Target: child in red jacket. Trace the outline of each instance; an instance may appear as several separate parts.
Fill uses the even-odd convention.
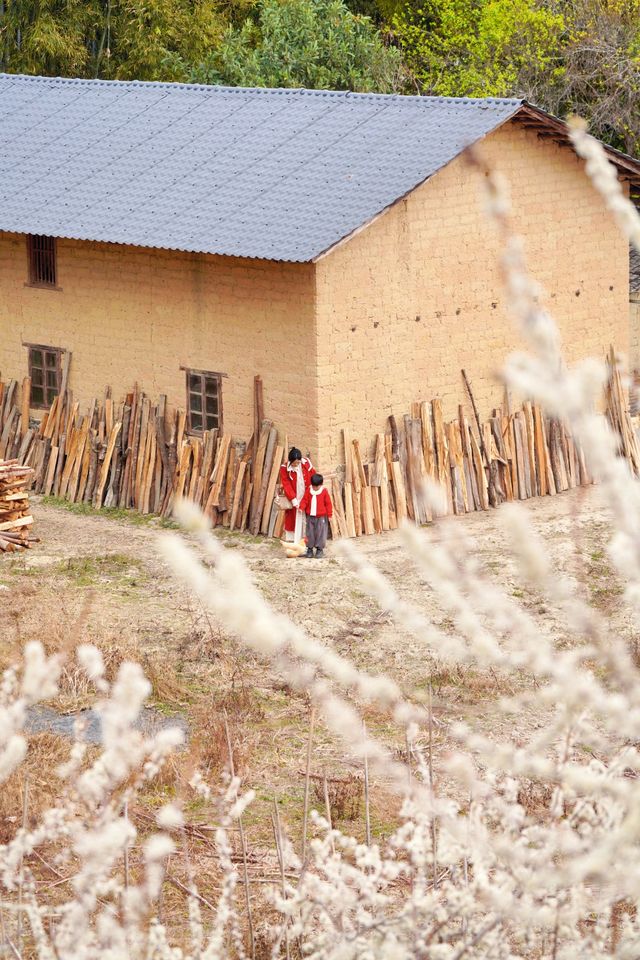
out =
[[[300,502],[300,508],[307,514],[307,525],[306,529],[307,543],[306,558],[314,558],[314,547],[316,558],[323,558],[328,534],[328,523],[333,511],[331,498],[323,483],[323,476],[316,473],[311,477],[311,484]]]

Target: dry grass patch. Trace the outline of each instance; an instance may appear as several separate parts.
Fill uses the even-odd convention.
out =
[[[355,821],[361,817],[364,791],[363,777],[352,773],[347,773],[344,777],[327,777],[313,776],[313,783],[312,798],[319,810],[325,811],[328,803],[332,825],[345,821]]]
[[[27,824],[32,830],[39,822],[42,812],[55,805],[60,796],[61,782],[54,771],[69,759],[71,744],[69,740],[51,733],[43,732],[27,736],[28,749],[25,761],[3,784],[0,793],[0,843],[5,843],[14,836],[17,828],[22,824],[25,811]],[[87,757],[95,756],[96,750],[89,747]]]
[[[95,690],[75,659],[75,650],[79,643],[90,642],[100,649],[104,660],[106,680],[114,682],[122,662],[132,660],[140,663],[152,685],[152,698],[161,705],[177,708],[187,705],[191,696],[188,684],[182,680],[176,655],[170,648],[155,652],[142,648],[133,636],[114,632],[96,612],[93,593],[80,594],[69,588],[55,587],[45,579],[44,583],[34,580],[18,583],[10,590],[3,610],[4,628],[0,641],[0,671],[19,661],[24,643],[36,639],[43,644],[48,655],[61,654],[63,658],[58,705],[65,711],[80,710],[94,700]]]

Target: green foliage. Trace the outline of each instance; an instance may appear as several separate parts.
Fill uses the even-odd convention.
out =
[[[0,69],[4,71],[28,73],[72,75],[84,74],[89,57],[87,38],[94,35],[96,24],[96,5],[90,0],[5,0],[0,5]]]
[[[222,34],[224,22],[215,0],[4,0],[0,0],[0,69],[7,72],[52,75],[151,80],[186,80],[192,63],[199,61]]]
[[[425,93],[451,96],[504,96],[527,92],[532,80],[544,74],[550,78],[560,69],[559,53],[565,18],[560,14],[541,7],[532,0],[426,0],[418,7],[408,6],[394,16],[393,23],[395,33],[411,70]]]
[[[523,96],[561,117],[576,112],[586,118],[595,135],[630,153],[640,151],[640,0],[407,0],[389,20],[407,66],[424,93],[457,96]]]
[[[190,65],[205,56],[210,47],[220,39],[223,24],[215,3],[209,0],[128,0],[118,5],[118,17],[112,34],[113,38],[111,53],[113,65],[105,66],[103,75],[123,79],[158,80],[187,80],[189,73]]]
[[[405,5],[400,0],[346,0],[346,5],[353,13],[369,17],[375,23],[379,25],[388,24],[396,13],[400,11]]]
[[[193,79],[201,82],[248,86],[291,87],[390,92],[401,88],[403,81],[399,51],[384,46],[370,19],[351,13],[341,0],[260,0],[256,18],[249,18],[238,28],[231,27],[225,33],[221,43],[193,73]]]

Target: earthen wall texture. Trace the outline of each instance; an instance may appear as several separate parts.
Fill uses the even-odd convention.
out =
[[[71,350],[70,387],[83,405],[93,397],[102,397],[107,384],[117,402],[137,383],[155,403],[159,394],[166,394],[170,406],[186,408],[186,368],[222,373],[223,426],[234,438],[248,440],[253,428],[253,381],[255,373],[263,377],[266,416],[300,445],[312,449],[317,436],[317,378],[313,265],[208,256],[61,239],[57,241],[58,291],[27,286],[26,237],[0,233],[0,375],[20,379],[28,372],[28,349],[22,344],[33,343]]]

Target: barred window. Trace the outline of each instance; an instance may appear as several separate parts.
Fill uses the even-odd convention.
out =
[[[54,237],[35,235],[31,235],[27,237],[28,249],[29,271],[29,282],[34,285],[56,287],[57,283],[56,242]]]
[[[29,375],[31,379],[31,406],[35,408],[48,408],[60,391],[61,377],[61,355],[63,351],[59,348],[39,346],[29,346]]]
[[[189,432],[199,434],[215,428],[221,429],[222,419],[221,379],[219,374],[201,371],[187,370],[187,403],[188,425]]]

